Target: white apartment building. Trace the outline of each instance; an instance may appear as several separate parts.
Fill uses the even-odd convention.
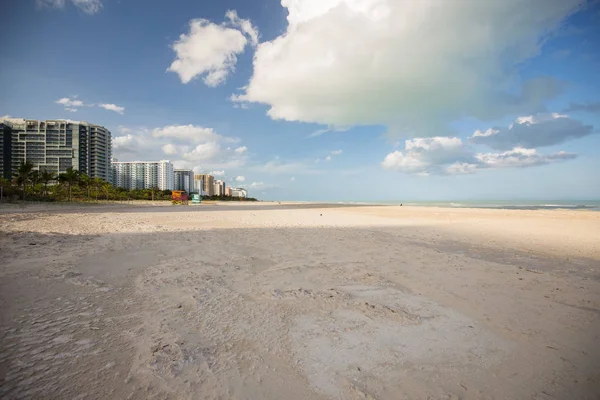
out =
[[[214,195],[217,196],[225,196],[226,189],[226,185],[224,181],[220,180],[216,180],[214,183]]]
[[[112,182],[111,164],[112,144],[111,131],[101,126],[82,121],[58,120],[35,120],[15,118],[0,118],[0,123],[3,127],[0,137],[0,174],[9,180],[22,163],[28,162],[33,164],[35,170],[41,170],[51,171],[57,174],[63,173],[70,167],[88,175],[93,178],[99,178]]]
[[[115,160],[112,162],[113,174],[113,181],[115,186],[124,188],[129,190],[136,189],[149,189],[154,187],[160,190],[174,190],[175,184],[174,166],[169,160],[153,161],[143,161],[121,162]]]
[[[246,198],[247,196],[247,192],[245,189],[241,188],[230,188],[230,193],[231,197],[235,197]]]
[[[192,170],[176,169],[174,171],[174,186],[175,190],[183,190],[189,193],[195,191],[194,173]]]

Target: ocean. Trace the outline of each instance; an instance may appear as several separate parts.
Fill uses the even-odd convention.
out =
[[[437,207],[474,208],[497,209],[534,210],[541,210],[564,209],[581,210],[600,211],[600,200],[466,200],[444,201],[409,201],[375,201],[353,202],[336,202],[340,204],[388,205],[398,205],[402,204],[408,206]]]

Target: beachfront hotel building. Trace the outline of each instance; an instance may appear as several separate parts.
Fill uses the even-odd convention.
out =
[[[115,159],[112,163],[113,175],[113,182],[114,186],[124,188],[129,190],[136,189],[145,189],[156,188],[160,190],[174,190],[175,173],[173,164],[169,160],[153,161],[143,161],[121,162]]]
[[[214,182],[214,195],[217,196],[225,196],[226,189],[226,185],[224,181],[220,180],[218,180]]]
[[[194,186],[195,186],[194,181],[194,173],[192,170],[176,169],[174,171],[174,190],[183,190],[189,193],[195,191]]]
[[[197,181],[201,181],[202,185],[199,191],[200,194],[209,196],[213,196],[214,194],[214,178],[212,175],[206,174],[198,174],[194,175],[194,180]]]
[[[112,183],[111,163],[112,149],[112,136],[109,130],[101,126],[81,121],[59,120],[32,120],[13,118],[8,118],[0,121],[0,168],[2,175],[5,179],[11,179],[21,164],[28,162],[34,165],[34,170],[43,170],[50,171],[60,174],[65,172],[67,168],[71,167],[93,178],[100,178]]]
[[[247,198],[247,192],[245,189],[241,188],[229,188],[229,195],[232,197]]]

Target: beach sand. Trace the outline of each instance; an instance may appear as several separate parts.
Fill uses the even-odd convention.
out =
[[[600,399],[600,213],[585,211],[535,211],[401,207],[350,207],[303,204],[237,204],[188,206],[124,205],[62,205],[0,206],[0,336],[0,398],[87,399]]]

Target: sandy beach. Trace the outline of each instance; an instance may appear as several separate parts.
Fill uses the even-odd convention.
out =
[[[127,205],[59,205],[1,206],[0,211],[0,336],[0,398],[11,399],[545,399],[600,399],[600,212],[549,210],[537,211],[265,203],[187,206]]]

